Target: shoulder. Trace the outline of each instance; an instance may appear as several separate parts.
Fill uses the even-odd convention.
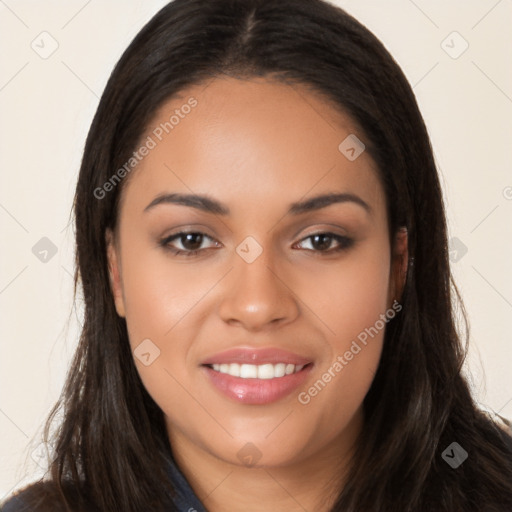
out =
[[[512,452],[512,422],[506,418],[494,412],[494,418],[495,424],[499,427],[499,431],[504,442],[508,449]]]
[[[29,510],[21,495],[23,493],[19,493],[13,496],[12,496],[5,502],[1,508],[1,512],[21,512]]]
[[[44,497],[47,493],[49,489],[49,485],[42,482],[37,482],[15,492],[1,507],[1,512],[21,512],[30,510],[33,502],[36,500],[44,501]]]
[[[38,481],[14,493],[0,508],[0,512],[67,512],[69,509],[64,502],[59,488],[54,482],[48,481]],[[76,495],[71,485],[65,485],[66,495],[72,497]]]

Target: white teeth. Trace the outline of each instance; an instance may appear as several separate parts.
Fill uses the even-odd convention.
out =
[[[272,364],[265,364],[257,367],[257,375],[259,379],[272,379],[274,376],[274,368]]]
[[[231,363],[231,364],[224,363],[222,364],[213,364],[212,366],[213,370],[218,372],[236,377],[245,378],[256,378],[264,380],[281,377],[301,371],[304,367],[304,365],[298,365],[282,363],[274,364],[269,363],[260,365],[244,364]]]
[[[229,366],[229,371],[228,373],[233,376],[239,377],[240,375],[240,365],[236,363],[231,363]]]
[[[240,367],[240,377],[243,378],[257,378],[258,376],[258,370],[257,366],[248,364],[242,364]]]
[[[279,363],[274,366],[274,376],[277,377],[282,377],[285,375],[285,371],[286,365],[283,363]]]

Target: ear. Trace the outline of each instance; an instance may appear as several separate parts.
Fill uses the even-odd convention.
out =
[[[108,271],[109,269],[110,286],[113,296],[117,313],[120,317],[125,317],[125,307],[124,300],[121,277],[120,259],[117,246],[116,246],[114,234],[111,229],[107,229],[105,236],[107,249]]]
[[[389,303],[393,303],[395,300],[400,301],[403,291],[405,285],[408,267],[408,233],[406,227],[401,227],[396,233],[393,242],[391,266]]]

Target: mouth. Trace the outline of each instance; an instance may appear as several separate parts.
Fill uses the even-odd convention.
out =
[[[201,368],[206,375],[208,381],[217,392],[235,402],[246,405],[263,405],[276,402],[288,396],[302,384],[308,377],[314,365],[311,360],[295,354],[276,349],[233,349],[212,357],[202,363]]]

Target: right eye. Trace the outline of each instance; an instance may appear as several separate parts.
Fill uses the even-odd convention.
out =
[[[200,252],[213,247],[202,247],[204,243],[207,239],[214,241],[217,247],[220,245],[209,236],[204,233],[198,232],[180,232],[166,237],[160,241],[160,245],[166,249],[171,251],[174,255],[194,256]],[[177,242],[178,247],[173,246]]]

